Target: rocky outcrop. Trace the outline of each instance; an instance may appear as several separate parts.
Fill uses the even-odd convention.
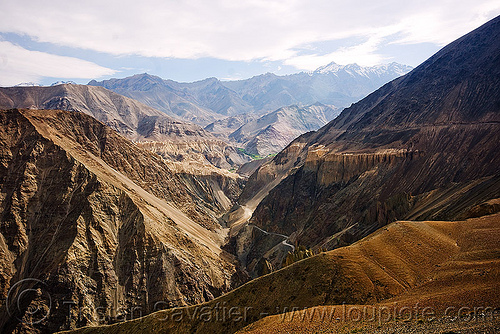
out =
[[[202,164],[207,166],[200,169],[200,173],[205,168],[214,169],[213,166],[229,170],[244,164],[252,160],[249,156],[242,153],[235,147],[215,138],[205,138],[186,140],[179,138],[172,138],[171,140],[153,141],[145,141],[137,142],[136,145],[149,150],[163,157],[168,160],[173,161],[183,162],[187,165],[193,165]]]
[[[397,219],[426,219],[449,220],[467,217],[482,203],[500,195],[500,177],[498,170],[500,155],[497,144],[500,140],[500,60],[500,18],[496,18],[480,28],[450,44],[410,73],[387,84],[364,99],[343,111],[337,118],[316,132],[300,136],[272,160],[258,169],[251,177],[239,201],[240,206],[250,202],[256,208],[250,222],[263,230],[288,236],[288,242],[314,248],[325,247],[329,249],[351,243]],[[257,240],[245,250],[245,254],[252,254],[252,250],[262,244]],[[259,259],[246,259],[247,263]]]
[[[11,110],[0,112],[0,251],[1,255],[0,270],[2,305],[0,309],[0,328],[3,333],[18,332],[47,333],[81,326],[108,323],[145,314],[160,308],[200,303],[211,299],[230,289],[235,268],[230,255],[220,249],[225,236],[216,218],[232,203],[229,197],[236,197],[239,189],[238,178],[234,175],[221,180],[209,171],[199,178],[185,172],[177,163],[170,164],[158,156],[139,148],[101,123],[82,113],[59,111]],[[221,183],[225,188],[216,188]],[[39,312],[30,312],[37,307]]]

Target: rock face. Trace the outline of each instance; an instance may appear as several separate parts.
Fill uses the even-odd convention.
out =
[[[500,196],[500,151],[498,147],[500,138],[500,18],[496,18],[478,29],[450,44],[410,73],[387,84],[364,99],[343,111],[337,118],[316,132],[305,134],[294,141],[270,162],[264,165],[252,175],[239,201],[239,207],[256,208],[250,222],[263,230],[288,236],[288,242],[309,247],[333,248],[348,244],[397,219],[427,219],[446,220],[464,218],[471,207]],[[240,254],[250,254],[268,241],[258,238],[254,244],[248,243]],[[247,263],[260,260],[248,258]]]
[[[57,109],[82,112],[92,116],[133,141],[159,142],[170,148],[174,148],[175,155],[156,149],[157,153],[161,153],[166,158],[175,158],[175,161],[203,161],[207,164],[213,164],[217,167],[228,168],[236,167],[251,160],[249,157],[243,154],[222,140],[217,138],[197,125],[180,121],[146,105],[101,87],[70,84],[63,84],[49,87],[18,87],[0,88],[0,108],[7,109],[12,108]],[[186,147],[185,143],[189,143]]]
[[[160,308],[200,303],[211,299],[230,289],[235,268],[230,256],[220,249],[224,236],[217,219],[239,194],[238,178],[229,172],[224,179],[208,170],[202,175],[195,176],[177,163],[169,163],[154,154],[139,148],[101,123],[83,113],[46,110],[11,110],[0,112],[0,273],[2,304],[0,311],[1,333],[20,332],[46,333],[81,326],[107,323],[150,312]],[[40,312],[30,313],[36,307]]]

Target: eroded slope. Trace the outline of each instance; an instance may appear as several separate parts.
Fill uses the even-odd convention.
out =
[[[250,223],[268,232],[286,235],[289,243],[314,248],[325,247],[329,249],[348,244],[363,237],[390,222],[400,219],[426,219],[449,220],[462,218],[471,207],[500,195],[499,175],[500,109],[500,18],[496,18],[476,30],[452,43],[408,74],[389,83],[344,111],[334,120],[316,132],[303,135],[297,139],[251,177],[239,201],[240,206],[256,207]],[[274,261],[275,268],[289,249],[272,249],[280,246],[261,236],[248,242],[251,226],[241,235],[246,245],[240,252],[246,263],[257,263],[260,256]]]
[[[0,112],[1,173],[0,230],[2,298],[9,298],[0,311],[2,332],[22,331],[51,332],[71,327],[109,322],[132,313],[146,314],[158,308],[192,304],[209,300],[230,289],[235,270],[231,258],[219,248],[225,237],[216,219],[231,202],[221,189],[210,188],[211,175],[198,178],[181,172],[154,154],[139,148],[101,123],[82,113],[59,111],[11,110]],[[47,309],[52,305],[49,316],[38,322],[38,315],[27,312],[28,307]],[[18,293],[32,288],[41,288],[50,295],[53,304],[42,296]]]
[[[500,249],[500,214],[491,215],[456,222],[440,221],[414,222],[410,221],[394,222],[352,245],[331,251],[300,261],[280,270],[258,278],[208,303],[193,307],[162,311],[140,319],[105,327],[80,329],[75,333],[151,333],[159,331],[173,333],[232,333],[252,323],[246,331],[259,333],[297,331],[309,332],[315,329],[337,329],[338,321],[320,323],[319,317],[306,318],[281,314],[293,309],[299,310],[320,305],[331,305],[341,310],[344,305],[385,305],[414,306],[417,301],[420,308],[433,307],[436,311],[443,311],[443,306],[466,307],[499,307]],[[230,317],[227,312],[233,307],[237,310]],[[226,318],[222,318],[223,306]],[[273,314],[279,314],[273,317],[266,317]],[[339,324],[346,327],[345,321]]]

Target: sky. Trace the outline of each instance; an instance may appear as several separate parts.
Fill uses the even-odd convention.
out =
[[[227,80],[243,79],[269,72],[281,75],[313,70],[333,61],[343,65],[353,63],[365,66],[394,62],[416,66],[447,44],[500,14],[500,0],[421,0],[417,1],[385,0],[251,0],[122,0],[118,1],[98,0],[75,1],[61,0],[1,0],[0,41],[0,86],[10,86],[25,82],[47,85],[57,81],[72,81],[85,84],[92,79],[120,78],[139,73],[147,73],[182,82],[189,82],[211,77]]]

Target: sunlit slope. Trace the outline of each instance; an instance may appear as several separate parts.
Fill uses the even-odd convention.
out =
[[[115,333],[124,332],[133,333],[162,331],[172,333],[192,332],[197,333],[231,333],[270,314],[276,314],[296,307],[300,309],[320,305],[345,305],[390,303],[413,304],[418,301],[423,305],[431,305],[438,308],[445,304],[499,306],[500,294],[500,213],[487,216],[454,222],[395,222],[350,246],[331,251],[303,260],[283,269],[250,282],[228,294],[202,305],[212,312],[212,320],[216,319],[216,306],[235,307],[242,312],[246,310],[246,318],[239,321],[228,319],[224,321],[207,321],[197,316],[189,317],[196,312],[196,307],[162,311],[141,319],[106,327],[80,329],[78,333]],[[265,333],[289,326],[295,330],[301,326],[292,322],[282,323],[280,316],[264,318],[249,328]],[[172,318],[176,311],[186,315],[175,322]]]

